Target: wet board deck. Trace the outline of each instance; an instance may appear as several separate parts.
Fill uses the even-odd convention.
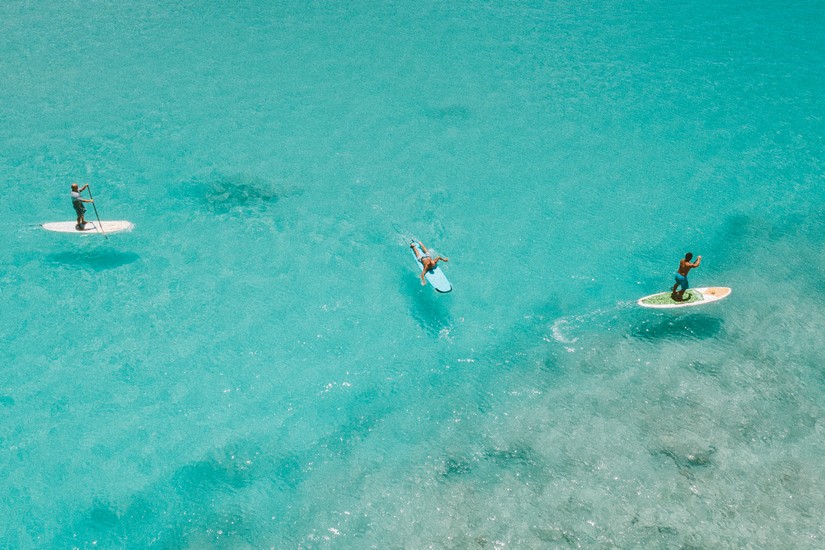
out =
[[[64,233],[70,233],[86,235],[118,233],[119,232],[130,231],[134,228],[134,224],[128,221],[103,221],[99,224],[97,221],[91,222],[87,222],[83,230],[76,229],[76,221],[66,221],[64,222],[51,222],[42,224],[43,228],[49,231]],[[100,226],[102,224],[102,232]]]
[[[668,309],[679,308],[703,305],[718,301],[727,297],[731,294],[732,289],[727,287],[702,287],[688,289],[684,295],[684,301],[676,301],[672,299],[670,291],[647,296],[638,300],[638,305],[648,308],[659,309]]]
[[[452,287],[450,283],[439,266],[437,266],[425,274],[425,278],[433,287],[437,291],[441,293],[447,293],[451,291]],[[421,270],[423,270],[423,264],[418,259],[415,252],[412,247],[409,247],[419,269],[419,275]],[[417,242],[414,247],[421,253],[422,252]],[[430,253],[434,253],[431,249]]]

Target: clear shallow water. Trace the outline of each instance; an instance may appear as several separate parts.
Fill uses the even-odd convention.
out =
[[[13,226],[3,244],[2,374],[0,380],[0,541],[6,547],[555,547],[666,547],[821,546],[823,408],[821,276],[825,19],[820,5],[771,6],[575,3],[282,5],[263,7],[249,1],[231,9],[207,3],[50,5],[4,4],[0,140],[7,197],[0,209]],[[692,283],[733,286],[731,299],[687,314],[667,315],[637,310],[632,301],[669,285],[674,265],[688,248],[705,258]],[[103,218],[133,220],[137,230],[105,240],[46,234],[36,224],[70,217],[69,182],[90,181]],[[457,290],[445,297],[420,287],[395,223],[452,258],[445,269]]]

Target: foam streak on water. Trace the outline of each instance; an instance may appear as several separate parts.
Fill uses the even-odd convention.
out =
[[[825,17],[819,2],[769,3],[568,2],[452,3],[159,2],[7,2],[0,7],[4,30],[0,48],[0,176],[4,182],[0,338],[0,547],[261,548],[822,547],[824,406],[822,277]],[[684,312],[653,312],[634,307],[636,298],[668,289],[679,258],[688,250],[704,256],[690,283],[735,288],[731,298]],[[136,230],[105,239],[46,233],[37,224],[73,218],[67,192],[72,181],[90,182],[101,218],[132,220]],[[444,269],[456,290],[444,296],[422,286],[398,227],[450,258]]]

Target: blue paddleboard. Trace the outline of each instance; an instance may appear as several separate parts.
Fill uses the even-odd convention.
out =
[[[439,265],[425,274],[425,278],[433,287],[437,291],[441,293],[447,293],[451,291],[452,287]],[[414,251],[412,247],[409,247],[412,254],[415,259],[419,269],[419,273],[423,268],[423,264],[419,261],[415,251]],[[414,245],[420,254],[424,254],[417,242],[416,241]]]

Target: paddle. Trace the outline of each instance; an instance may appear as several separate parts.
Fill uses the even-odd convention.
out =
[[[409,243],[413,239],[412,234],[405,229],[401,227],[396,223],[392,223],[393,229],[401,236],[405,243]]]
[[[102,223],[98,214],[98,212],[95,204],[94,201],[91,190],[88,184],[86,186],[89,193],[90,199],[92,200],[92,204],[98,221],[99,227],[101,234],[103,234],[106,239],[108,241],[108,237],[105,233],[103,229]]]

